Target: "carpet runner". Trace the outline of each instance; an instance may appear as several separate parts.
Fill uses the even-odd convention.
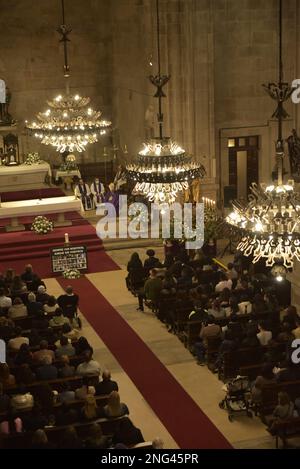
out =
[[[231,445],[160,361],[149,348],[121,316],[89,280],[84,277],[76,280],[71,280],[58,279],[61,286],[65,288],[68,284],[73,285],[74,289],[80,298],[80,309],[88,321],[120,364],[124,371],[129,376],[158,417],[181,448],[186,449],[231,449]]]

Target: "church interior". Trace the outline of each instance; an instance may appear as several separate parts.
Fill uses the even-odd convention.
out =
[[[294,449],[300,447],[300,27],[300,0],[13,0],[0,0],[0,449],[116,449],[145,450]]]

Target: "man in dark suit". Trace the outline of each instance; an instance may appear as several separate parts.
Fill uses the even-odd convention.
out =
[[[96,395],[108,395],[113,391],[118,391],[118,384],[114,381],[111,380],[111,375],[110,371],[106,370],[105,370],[102,375],[102,381],[97,384],[95,388],[96,390]]]

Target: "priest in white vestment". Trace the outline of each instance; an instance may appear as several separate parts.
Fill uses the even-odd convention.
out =
[[[105,189],[104,184],[102,184],[99,178],[95,178],[95,179],[90,188],[90,191],[93,197],[93,201],[94,205],[99,205],[97,204],[103,203],[104,199]]]
[[[91,192],[89,186],[82,180],[84,179],[80,179],[78,184],[75,188],[75,197],[81,199],[82,207],[84,211],[92,210],[93,209],[92,198]]]

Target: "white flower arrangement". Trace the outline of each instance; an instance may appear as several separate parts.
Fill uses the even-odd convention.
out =
[[[38,153],[36,152],[32,153],[28,153],[24,162],[25,165],[41,164],[42,162],[42,161]]]
[[[66,269],[62,274],[65,279],[77,279],[81,277],[80,271],[76,269],[72,268],[74,269]]]
[[[47,234],[53,231],[53,222],[49,220],[45,217],[43,216],[37,216],[34,220],[32,224],[31,229],[33,231],[37,234]]]

